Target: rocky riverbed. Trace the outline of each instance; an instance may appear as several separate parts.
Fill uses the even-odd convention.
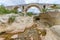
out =
[[[49,15],[48,14],[49,18],[48,16],[46,20],[45,17],[42,16],[47,16],[47,14],[45,15],[44,13],[43,15],[39,17],[39,15],[36,19],[34,16],[21,16],[18,14],[7,14],[5,15],[0,15],[0,40],[60,40],[60,35],[59,37],[60,33],[60,25],[54,24],[56,25],[51,24],[53,23],[52,20],[51,20]],[[11,24],[11,19],[9,22],[9,18],[12,16],[15,16],[15,18]]]

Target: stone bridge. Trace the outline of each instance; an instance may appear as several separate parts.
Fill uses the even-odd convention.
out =
[[[38,8],[39,10],[39,11],[43,8],[44,4],[46,6],[46,8],[48,8],[52,5],[54,4],[45,4],[34,3],[29,3],[31,4],[25,4],[21,5],[9,6],[5,7],[10,10],[13,9],[18,9],[18,8],[22,9],[22,12],[26,13],[29,8],[34,7]]]

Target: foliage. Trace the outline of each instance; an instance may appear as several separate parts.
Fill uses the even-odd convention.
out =
[[[57,4],[53,4],[53,6],[51,6],[51,8],[56,9],[60,9],[60,8]]]
[[[56,3],[55,5],[54,3],[52,7],[51,5],[51,8],[56,9],[57,7]]]
[[[14,22],[16,17],[17,16],[11,16],[8,20],[8,24],[10,24]]]
[[[40,11],[43,13],[47,12],[47,9],[44,9],[44,8]]]
[[[0,14],[6,14],[11,12],[2,5],[0,7]]]
[[[12,9],[14,10],[10,10],[11,13],[13,13],[17,14],[18,12],[19,11]]]
[[[26,15],[30,16],[35,15],[31,12],[27,12]]]
[[[24,13],[19,13],[20,16],[24,16]]]
[[[47,9],[45,5],[44,5],[41,11],[42,13],[46,13],[47,11]]]
[[[6,9],[3,5],[0,5],[0,14],[5,14],[16,13],[14,14],[18,13],[18,11],[13,9],[13,10]]]

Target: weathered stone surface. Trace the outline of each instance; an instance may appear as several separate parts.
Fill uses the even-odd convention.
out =
[[[5,16],[5,15],[1,16],[1,22],[0,22],[0,32],[6,32],[6,33],[11,33],[10,35],[9,34],[7,34],[7,36],[6,37],[5,40],[8,40],[9,39],[9,40],[15,40],[16,39],[16,40],[60,40],[60,36],[57,36],[60,35],[60,31],[59,31],[60,30],[59,27],[60,25],[57,25],[57,24],[60,24],[60,19],[59,16],[60,16],[59,12],[58,14],[51,14],[49,13],[49,14],[43,14],[43,13],[38,16],[37,19],[32,16],[32,17],[29,17],[29,16],[19,16],[19,15],[16,15],[16,18],[15,21],[10,25],[7,23],[8,19],[10,16]],[[13,38],[13,39],[11,39],[11,36],[16,35],[12,33],[15,33],[19,35],[18,38]],[[17,32],[21,32],[21,33],[17,33]],[[49,26],[52,28],[49,28]],[[4,17],[6,17],[6,19]],[[53,26],[54,24],[55,26]],[[53,15],[55,15],[53,16]],[[52,25],[50,26],[50,25]],[[59,34],[57,35],[57,34]],[[10,36],[8,37],[8,36]],[[57,25],[57,26],[56,26]],[[52,27],[51,27],[52,26]],[[41,37],[41,38],[40,38]]]
[[[29,28],[30,27],[34,24],[33,21],[33,17],[25,16],[27,17],[23,16],[18,16],[17,14],[13,14],[15,15],[16,17],[15,21],[10,25],[7,23],[8,20],[10,16],[11,16],[14,15],[12,14],[13,15],[11,15],[11,13],[9,17],[8,15],[3,15],[0,19],[1,20],[0,27],[0,32],[4,31],[9,32],[11,31],[11,33],[16,32],[14,33],[22,31],[20,32],[22,32],[26,29],[24,28]],[[6,20],[4,20],[5,18]],[[6,19],[6,18],[7,18],[8,19]],[[5,24],[2,24],[3,23]],[[12,30],[13,30],[13,31],[12,32]]]
[[[60,39],[59,35],[58,37],[57,34],[54,33],[51,29],[47,28],[46,29],[47,32],[46,36],[42,37],[41,36],[42,40],[60,40]],[[55,31],[55,30],[54,29],[54,31]]]

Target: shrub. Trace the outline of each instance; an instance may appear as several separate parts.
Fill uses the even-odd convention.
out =
[[[2,5],[0,7],[0,14],[6,14],[11,12]]]
[[[10,24],[14,22],[16,17],[17,16],[11,16],[8,20],[8,24]]]
[[[34,14],[31,12],[27,12],[26,15],[31,16]]]
[[[14,14],[18,13],[18,11],[13,9],[13,10],[6,9],[3,5],[0,5],[0,14],[5,14],[16,13]]]

